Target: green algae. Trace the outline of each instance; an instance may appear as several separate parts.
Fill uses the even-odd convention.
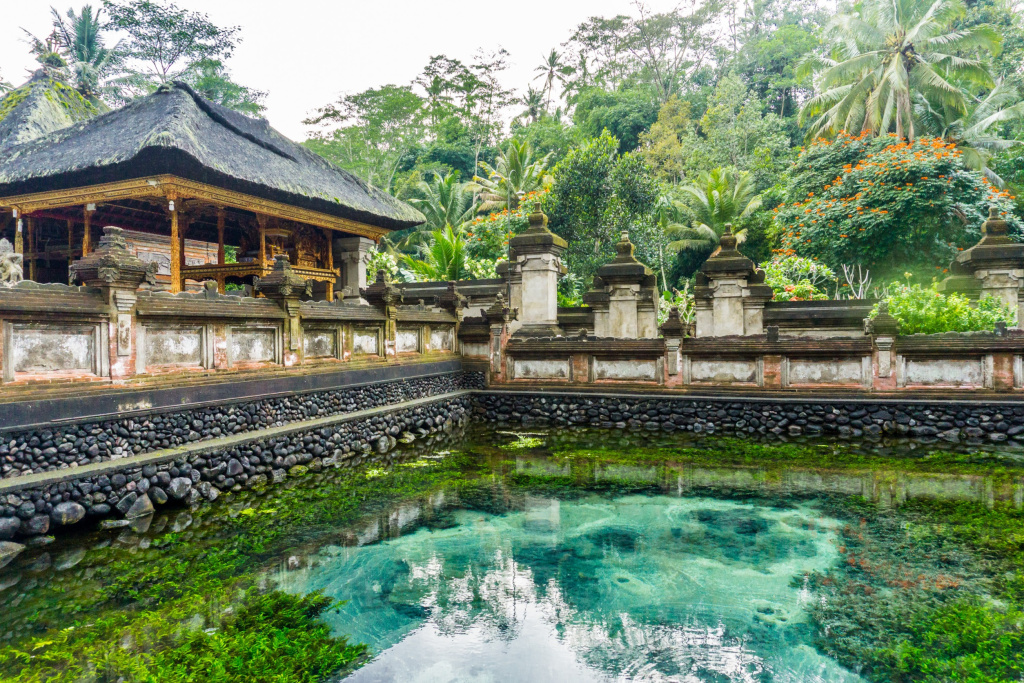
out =
[[[531,497],[544,496],[572,505],[628,497],[710,498],[730,503],[704,514],[700,533],[682,525],[676,540],[722,566],[762,566],[799,557],[807,549],[798,542],[788,549],[757,542],[768,529],[729,506],[755,504],[779,512],[814,509],[839,523],[834,532],[838,562],[791,577],[793,587],[816,596],[806,607],[806,627],[818,652],[870,681],[1019,680],[1023,674],[1024,516],[1020,508],[1024,471],[1013,453],[891,444],[771,443],[719,437],[655,436],[590,431],[531,434],[529,447],[505,449],[518,438],[479,430],[463,441],[411,448],[393,465],[310,473],[261,492],[234,493],[198,510],[170,514],[142,534],[119,530],[66,539],[31,551],[0,572],[0,597],[8,605],[0,616],[0,681],[148,680],[239,680],[246,670],[250,680],[320,680],[363,663],[373,653],[345,637],[347,606],[331,602],[359,598],[354,592],[332,596],[280,593],[274,576],[287,576],[292,558],[308,572],[321,565],[323,548],[377,547],[391,538],[414,548],[422,533],[440,538],[466,524],[465,514],[485,515],[489,525],[509,524],[529,508]],[[613,533],[564,550],[587,561],[596,548],[628,550],[630,536]],[[602,610],[586,590],[572,598],[580,609]],[[69,569],[55,570],[81,549],[88,548],[85,558]],[[546,567],[544,553],[523,547],[534,567]],[[411,599],[405,613],[413,621],[424,618]],[[601,577],[601,563],[577,571]]]

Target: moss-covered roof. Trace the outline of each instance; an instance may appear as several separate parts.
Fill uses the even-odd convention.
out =
[[[25,143],[97,115],[99,110],[70,86],[51,78],[41,70],[36,72],[28,82],[6,94],[0,101],[0,149]]]
[[[174,83],[118,109],[3,150],[0,160],[0,196],[13,196],[167,174],[388,229],[402,229],[425,222],[421,213],[383,191],[373,187],[278,133],[265,120],[253,119],[202,98],[184,83]]]

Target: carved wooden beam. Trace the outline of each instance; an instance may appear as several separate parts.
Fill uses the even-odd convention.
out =
[[[199,200],[214,205],[244,210],[259,214],[353,234],[377,240],[387,233],[385,229],[311,210],[302,208],[168,175],[159,175],[151,177],[106,183],[85,187],[51,191],[0,198],[0,208],[16,208],[25,213],[42,210],[127,199],[145,198],[162,200],[173,195],[178,199]]]

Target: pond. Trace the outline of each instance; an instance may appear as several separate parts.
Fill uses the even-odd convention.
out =
[[[511,433],[474,426],[467,432],[407,446],[388,464],[311,473],[273,489],[235,494],[196,510],[170,510],[130,527],[99,530],[35,545],[0,572],[0,680],[209,680],[471,681],[621,681],[798,682],[1024,680],[1024,458],[1019,451],[900,443],[763,442],[712,436],[654,435],[589,430]]]

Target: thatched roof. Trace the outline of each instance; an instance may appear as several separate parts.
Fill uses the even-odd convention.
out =
[[[22,86],[13,90],[0,99],[0,150],[28,142],[99,114],[98,109],[71,87],[50,77],[40,69]]]
[[[373,187],[278,133],[265,120],[253,119],[202,98],[184,83],[173,83],[119,109],[50,133],[33,141],[4,149],[0,161],[0,196],[10,196],[167,174],[388,229],[402,229],[425,222],[423,216],[410,206]]]

